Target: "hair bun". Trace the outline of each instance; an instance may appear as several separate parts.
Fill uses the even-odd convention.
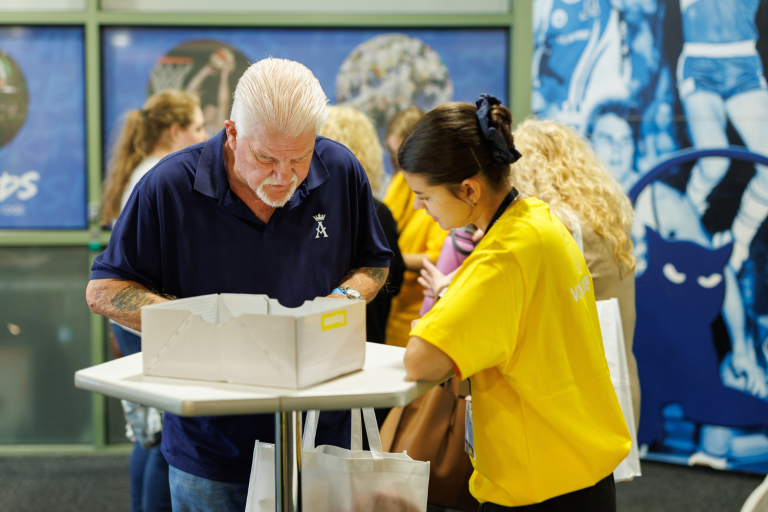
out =
[[[496,105],[492,105],[490,111],[491,122],[497,129],[502,125],[506,126],[508,131],[512,123],[512,117],[511,113],[508,108],[500,104]]]

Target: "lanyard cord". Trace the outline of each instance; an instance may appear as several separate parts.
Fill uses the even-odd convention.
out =
[[[517,190],[513,187],[512,189],[504,199],[494,215],[491,220],[487,228],[484,236],[486,236],[490,230],[495,224],[513,201],[514,201],[519,194]]]
[[[490,230],[495,224],[503,214],[512,202],[516,199],[519,194],[517,190],[513,187],[511,191],[507,195],[504,199],[494,215],[491,220],[485,232],[484,236],[486,236]],[[470,397],[471,395],[471,381],[470,383]]]

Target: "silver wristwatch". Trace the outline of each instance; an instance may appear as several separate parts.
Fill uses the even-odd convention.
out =
[[[351,299],[358,300],[364,300],[364,297],[356,290],[352,288],[346,287],[340,287],[342,286],[336,288],[347,297]]]

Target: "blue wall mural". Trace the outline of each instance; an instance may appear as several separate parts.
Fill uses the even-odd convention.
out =
[[[49,228],[82,229],[86,228],[85,90],[83,29],[77,28],[0,27],[0,228]]]
[[[318,79],[332,104],[345,104],[363,111],[373,120],[381,133],[397,112],[414,103],[427,110],[447,101],[473,101],[480,92],[488,92],[506,100],[508,88],[508,34],[506,29],[433,29],[411,30],[300,29],[195,29],[113,28],[103,32],[105,143],[105,155],[121,126],[121,117],[126,111],[141,107],[148,94],[167,88],[179,88],[199,92],[208,130],[212,134],[220,130],[229,113],[231,95],[239,78],[250,63],[270,56],[295,60],[309,67]]]
[[[645,458],[768,473],[768,234],[765,220],[768,213],[768,92],[763,70],[768,41],[759,37],[768,30],[768,4],[759,0],[535,0],[533,109],[536,113],[574,126],[591,141],[596,152],[634,202],[636,211],[632,235],[637,259],[637,326],[634,342],[642,389],[642,406],[638,438]]]

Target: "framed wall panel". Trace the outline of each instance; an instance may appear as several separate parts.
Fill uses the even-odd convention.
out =
[[[114,140],[122,125],[121,117],[130,109],[141,108],[148,95],[159,90],[172,88],[192,90],[199,92],[209,134],[223,129],[223,120],[228,118],[232,100],[221,103],[220,98],[231,98],[238,78],[251,63],[270,56],[295,60],[303,63],[313,71],[333,104],[346,104],[364,111],[374,122],[382,135],[388,123],[397,112],[414,103],[427,110],[447,101],[473,102],[480,92],[489,92],[507,103],[509,30],[505,28],[420,29],[258,28],[116,28],[103,30],[104,141],[107,146]],[[222,60],[230,59],[229,69],[222,69]]]
[[[0,229],[83,229],[87,228],[86,209],[86,178],[84,32],[81,27],[0,27]]]

